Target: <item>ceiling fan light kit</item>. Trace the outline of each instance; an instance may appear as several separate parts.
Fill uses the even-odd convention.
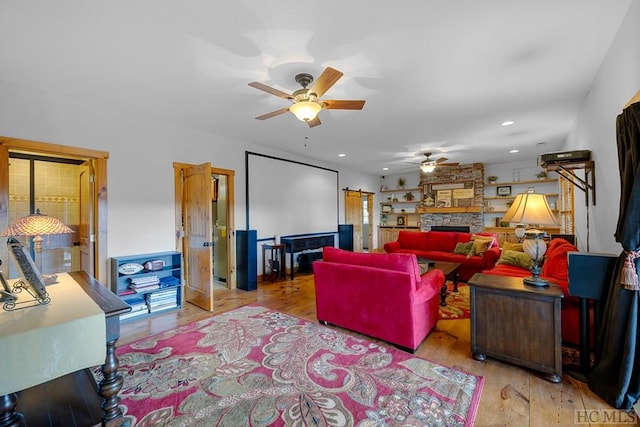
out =
[[[283,114],[289,111],[295,115],[298,119],[307,123],[309,127],[314,127],[321,124],[318,115],[322,109],[360,110],[364,107],[365,100],[333,100],[321,101],[318,99],[342,77],[343,73],[328,66],[318,78],[310,89],[306,87],[314,81],[313,75],[306,73],[300,73],[295,76],[295,81],[303,87],[290,94],[258,82],[252,82],[248,85],[268,93],[293,102],[292,106],[258,116],[256,119],[263,120]]]
[[[316,118],[317,114],[322,110],[322,106],[316,102],[310,101],[299,101],[291,106],[289,109],[299,120],[307,122],[312,120]]]
[[[430,173],[434,171],[436,167],[436,165],[432,163],[424,163],[420,165],[420,169],[425,173]]]

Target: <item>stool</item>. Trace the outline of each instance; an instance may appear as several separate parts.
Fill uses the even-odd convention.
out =
[[[272,282],[280,278],[285,279],[286,277],[286,269],[285,246],[284,244],[265,244],[262,246],[263,250],[263,281],[267,280],[268,277]]]

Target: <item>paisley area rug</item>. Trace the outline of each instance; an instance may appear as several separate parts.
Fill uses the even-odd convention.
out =
[[[433,363],[391,347],[359,339],[327,327],[254,305],[249,305],[121,347],[117,352],[124,384],[120,394],[122,408],[128,423],[132,426],[324,426],[472,426],[475,417],[484,378]]]
[[[469,286],[464,283],[458,283],[458,292],[453,292],[453,283],[448,280],[448,289],[446,299],[446,306],[440,306],[440,319],[444,320],[461,319],[468,319],[470,316],[470,299]]]

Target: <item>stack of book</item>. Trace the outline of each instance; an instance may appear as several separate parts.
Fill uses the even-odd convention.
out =
[[[157,312],[163,310],[177,307],[177,294],[178,288],[174,287],[163,290],[151,293],[146,295],[146,299],[150,312]]]
[[[143,292],[160,288],[159,284],[160,282],[158,277],[154,275],[150,275],[152,276],[147,276],[131,278],[129,288],[136,292]]]
[[[138,316],[148,314],[149,313],[147,302],[142,298],[133,299],[127,300],[127,304],[128,304],[132,307],[131,311],[120,316],[120,320],[130,319]]]

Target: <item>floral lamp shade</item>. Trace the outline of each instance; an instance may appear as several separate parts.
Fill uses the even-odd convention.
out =
[[[43,235],[63,234],[74,233],[74,230],[69,227],[55,217],[41,214],[38,208],[36,213],[17,219],[5,230],[0,235],[1,237],[24,236],[34,236],[34,250],[36,254],[38,270],[42,271],[42,249]]]
[[[38,236],[56,234],[60,234],[75,233],[72,229],[56,218],[51,216],[41,214],[38,209],[36,213],[18,219],[11,224],[0,236],[4,237],[13,236]]]

